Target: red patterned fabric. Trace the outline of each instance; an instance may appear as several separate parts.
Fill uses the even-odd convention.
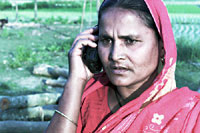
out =
[[[151,86],[137,98],[131,101],[119,109],[117,112],[106,117],[109,113],[108,106],[104,106],[101,104],[107,104],[107,86],[109,81],[105,73],[102,73],[95,76],[95,78],[91,79],[88,83],[82,98],[82,106],[78,124],[77,132],[111,132],[115,133],[118,132],[143,133],[156,132],[173,133],[177,132],[190,133],[200,133],[200,94],[196,92],[191,91],[186,87],[179,89],[176,87],[175,78],[176,57],[177,55],[175,42],[171,25],[166,8],[161,0],[145,0],[146,3],[153,17],[159,32],[162,38],[165,50],[165,64],[163,69],[157,77],[154,82],[152,86]],[[104,107],[105,111],[102,109],[97,108],[92,111],[89,109],[97,107],[95,104],[91,104],[95,96],[95,101],[100,100],[98,107]],[[87,123],[96,123],[92,125],[87,125]],[[97,115],[102,115],[100,116],[97,119]],[[97,114],[94,112],[97,111]],[[92,113],[94,114],[87,114]]]

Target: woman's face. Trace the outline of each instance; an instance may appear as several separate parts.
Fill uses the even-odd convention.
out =
[[[116,8],[112,8],[103,13],[101,19],[100,18],[99,32],[98,53],[108,77],[113,84],[119,87],[138,88],[148,80],[157,67],[158,61],[158,41],[155,34],[153,30],[144,25],[141,18],[140,18],[132,12],[124,9]]]

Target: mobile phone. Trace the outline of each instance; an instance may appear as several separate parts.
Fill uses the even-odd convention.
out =
[[[102,69],[102,64],[98,55],[98,50],[97,46],[96,48],[88,47],[90,46],[85,46],[83,50],[82,58],[84,63],[85,63],[85,64],[89,69],[92,73],[99,73]]]

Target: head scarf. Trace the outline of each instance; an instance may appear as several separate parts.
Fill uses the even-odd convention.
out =
[[[165,52],[165,64],[162,70],[153,83],[150,87],[137,98],[131,101],[122,107],[115,113],[105,120],[97,130],[97,132],[136,132],[154,132],[169,131],[173,132],[178,131],[178,132],[183,131],[191,132],[196,131],[200,131],[200,123],[195,121],[200,120],[200,96],[195,92],[190,92],[188,88],[184,88],[180,90],[176,89],[175,76],[176,59],[177,55],[176,46],[172,29],[169,17],[166,8],[164,4],[161,0],[144,0],[149,9],[154,20],[159,33],[162,39]],[[109,82],[105,73],[100,73],[102,74],[96,75],[99,79],[93,78],[95,79],[90,80],[86,87],[86,90],[83,95],[83,99],[89,94],[99,88],[105,85]],[[173,124],[173,119],[181,120],[180,124]],[[189,116],[189,112],[194,114],[190,114],[190,119]],[[194,127],[199,124],[198,128]],[[175,127],[172,126],[175,125]]]

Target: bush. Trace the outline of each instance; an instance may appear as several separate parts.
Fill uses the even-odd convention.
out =
[[[178,38],[176,42],[177,44],[177,51],[178,57],[177,57],[179,61],[194,62],[200,61],[200,47],[198,41],[193,42],[192,40],[187,40],[187,38],[185,37],[181,37],[179,38]]]
[[[0,10],[5,10],[13,8],[12,7],[12,5],[8,2],[0,2]]]
[[[4,38],[8,38],[11,34],[7,29],[3,29],[1,32],[0,37]]]
[[[78,2],[70,1],[66,2],[62,1],[59,1],[55,2],[37,2],[38,8],[40,9],[44,9],[55,8],[53,9],[57,8],[56,9],[60,8],[62,9],[77,8],[82,8],[82,3]],[[34,9],[34,2],[30,2],[32,3],[28,3],[20,4],[19,3],[18,8],[23,10],[26,9]],[[7,10],[12,8],[12,5],[8,2],[0,2],[0,10]]]
[[[52,56],[67,56],[67,54],[69,50],[74,39],[73,37],[71,38],[65,42],[61,43],[54,43],[50,44],[47,46],[43,46],[36,49],[31,49],[24,46],[19,46],[15,49],[17,50],[13,52],[13,56],[8,59],[8,66],[11,68],[15,68],[27,66],[25,67],[31,67],[35,65],[36,64],[46,62],[46,63],[52,60],[53,59]],[[73,34],[72,36],[74,36]]]

